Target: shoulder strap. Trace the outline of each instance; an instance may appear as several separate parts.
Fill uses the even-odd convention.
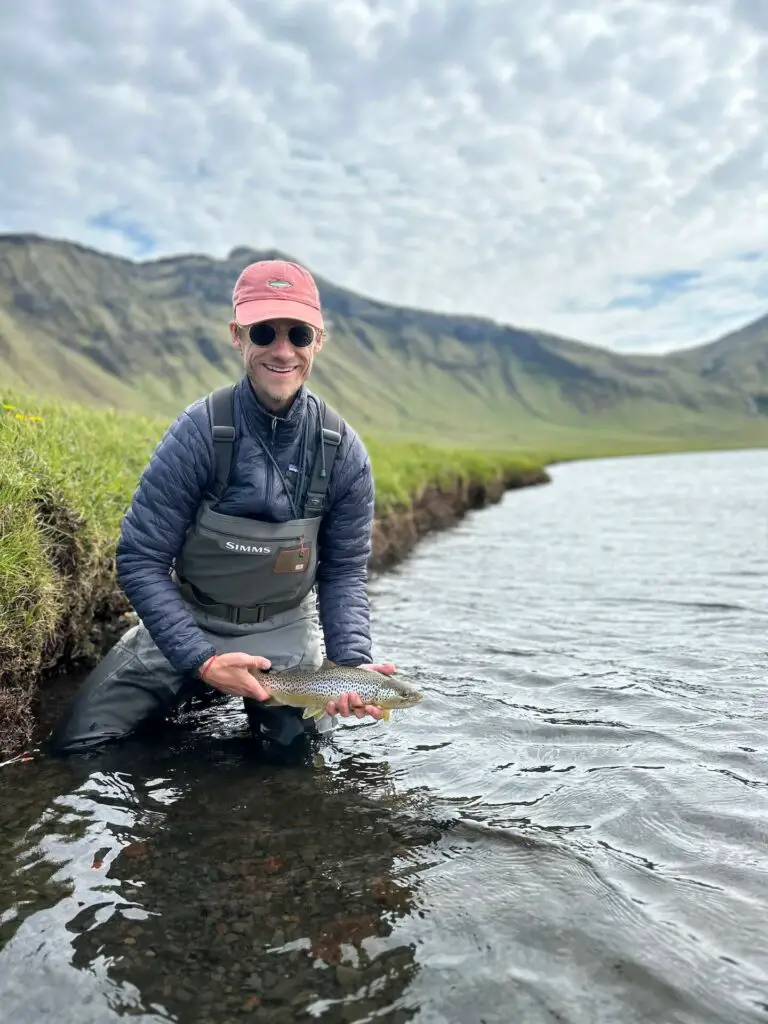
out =
[[[341,442],[342,418],[323,400],[317,397],[322,413],[322,442],[318,447],[315,457],[310,483],[304,506],[304,517],[308,518],[323,513],[326,493],[334,461]]]
[[[228,481],[231,469],[235,434],[234,425],[234,385],[225,385],[210,393],[207,397],[209,417],[212,428],[215,462],[215,476],[213,490],[216,500],[220,500]]]

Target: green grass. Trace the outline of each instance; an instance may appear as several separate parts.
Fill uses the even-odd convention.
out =
[[[62,405],[50,400],[38,400],[5,392],[0,407],[0,603],[0,688],[7,699],[0,703],[0,748],[7,730],[17,728],[1,721],[14,709],[28,705],[40,674],[66,658],[88,655],[93,614],[104,614],[115,601],[114,575],[110,564],[120,518],[163,423],[144,418]]]
[[[367,436],[365,442],[373,463],[377,497],[377,515],[384,515],[393,509],[410,505],[425,486],[435,485],[446,491],[473,482],[486,482],[524,470],[540,468],[540,464],[535,458],[523,453],[494,452],[476,451],[414,441],[387,443]]]

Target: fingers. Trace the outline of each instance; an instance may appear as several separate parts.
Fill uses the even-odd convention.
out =
[[[253,656],[249,658],[249,667],[256,668],[265,671],[269,670],[271,666],[270,660],[266,658],[258,656]]]
[[[260,656],[250,655],[243,652],[228,652],[216,656],[216,660],[219,665],[235,668],[245,668],[243,669],[255,668],[266,672],[271,666],[270,660]]]
[[[340,715],[343,717],[347,717],[351,714],[350,705],[350,699],[352,695],[351,693],[342,693],[334,705],[336,709],[335,713]]]
[[[371,671],[376,671],[386,675],[391,675],[395,673],[396,667],[390,663],[381,663],[377,664],[363,664],[358,667]]]
[[[268,690],[263,686],[257,682],[251,677],[248,684],[250,692],[249,695],[252,695],[255,699],[263,701],[268,700],[270,695]]]
[[[359,719],[368,715],[376,719],[381,719],[383,712],[379,708],[373,705],[366,705],[355,691],[340,695],[337,701],[329,701],[326,706],[326,711],[330,716],[338,715],[348,717],[353,714]]]
[[[339,703],[346,710],[342,712],[348,715],[355,714],[358,719],[364,717],[364,706],[362,701],[358,694],[354,691],[350,692],[341,696]]]

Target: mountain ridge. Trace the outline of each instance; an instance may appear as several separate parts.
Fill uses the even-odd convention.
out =
[[[617,353],[593,344],[468,313],[455,315],[393,304],[345,290],[309,267],[316,277],[330,329],[329,342],[316,361],[310,385],[361,430],[391,436],[491,442],[519,446],[563,444],[570,434],[690,438],[708,432],[726,440],[765,443],[768,438],[768,316],[706,344],[662,354]],[[193,252],[136,261],[73,242],[32,233],[0,234],[0,383],[5,387],[66,394],[75,400],[170,416],[213,387],[239,376],[242,368],[227,333],[233,282],[245,263],[264,258],[302,259],[279,250],[234,246],[224,259]]]

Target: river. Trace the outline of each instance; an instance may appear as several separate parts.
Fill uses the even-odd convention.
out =
[[[425,686],[426,702],[383,723],[353,722],[311,764],[269,766],[255,760],[238,704],[225,703],[176,722],[167,733],[78,763],[26,762],[0,770],[0,1005],[7,1022],[230,1022],[234,1020],[464,1024],[748,1024],[768,1021],[768,552],[766,518],[767,453],[754,451],[661,456],[555,465],[552,485],[508,493],[502,502],[423,542],[408,561],[370,584],[377,652]]]

